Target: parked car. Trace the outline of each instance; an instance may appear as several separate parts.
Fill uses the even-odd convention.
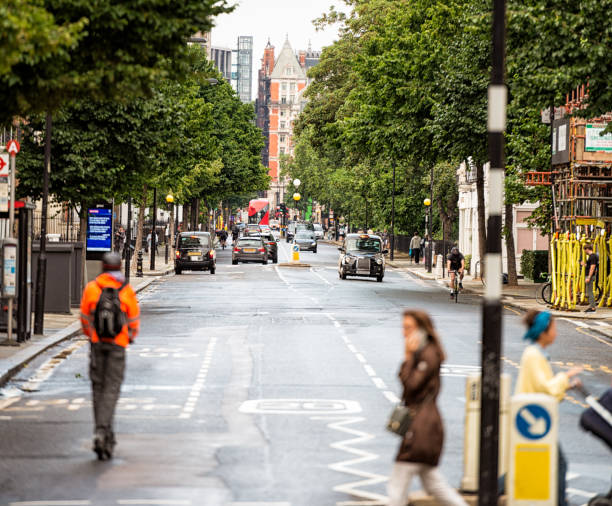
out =
[[[178,276],[185,270],[208,270],[211,274],[215,274],[216,264],[216,256],[214,248],[213,237],[209,232],[183,232],[177,235],[176,255],[174,263],[175,272]]]
[[[338,267],[339,278],[344,279],[348,276],[375,277],[378,282],[382,282],[385,272],[385,260],[384,255],[388,253],[388,250],[383,249],[383,243],[379,236],[371,234],[348,234],[344,240],[342,246],[338,248],[340,252]]]
[[[261,237],[263,240],[265,245],[268,250],[268,258],[272,259],[273,263],[278,263],[278,246],[276,237],[273,235],[272,230],[268,232],[264,231],[258,235],[252,235],[248,237]]]
[[[307,230],[303,229],[298,231],[297,231],[293,242],[298,245],[300,250],[312,251],[317,254],[317,242],[315,237],[314,232]]]
[[[232,264],[236,265],[240,262],[256,262],[264,264],[264,265],[268,263],[268,250],[262,237],[258,236],[246,236],[238,239],[237,244],[233,247],[232,254]]]
[[[324,230],[322,225],[317,223],[318,224],[314,224],[314,230],[315,236],[317,240],[325,238],[324,237]]]

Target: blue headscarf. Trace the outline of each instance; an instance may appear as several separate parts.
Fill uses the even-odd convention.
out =
[[[533,342],[537,341],[541,333],[545,331],[548,327],[550,323],[551,319],[551,313],[547,311],[542,311],[536,315],[532,324],[524,335],[523,339]]]

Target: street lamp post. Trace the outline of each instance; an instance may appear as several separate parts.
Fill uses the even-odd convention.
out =
[[[425,238],[426,236],[425,266],[428,272],[432,272],[432,241],[430,235],[429,223],[431,216],[431,199],[427,198],[422,202],[426,208],[425,219]]]
[[[156,186],[153,190],[153,208],[152,221],[151,240],[150,263],[150,270],[153,271],[155,270],[155,265],[157,245],[157,235],[156,231],[157,221],[157,189]]]
[[[166,241],[166,264],[168,263],[169,243],[168,245],[169,240],[173,245],[174,243],[174,198],[172,194],[168,194],[165,199],[170,213],[170,217],[169,222],[170,229],[168,238]]]
[[[301,199],[301,195],[297,192],[297,190],[301,184],[301,180],[297,178],[293,180],[293,186],[295,187],[296,191],[293,196],[293,199],[295,203],[295,204],[294,208],[296,215],[298,211],[297,208],[297,204],[300,199]],[[297,199],[296,197],[297,194]],[[295,220],[295,215],[294,218]]]

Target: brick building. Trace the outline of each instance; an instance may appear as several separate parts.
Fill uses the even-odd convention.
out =
[[[264,52],[258,78],[258,97],[256,102],[257,124],[266,137],[266,145],[262,153],[262,162],[268,167],[271,181],[267,197],[275,207],[283,201],[287,183],[280,175],[280,160],[282,156],[293,154],[293,125],[304,105],[303,92],[307,85],[306,70],[317,64],[320,53],[311,50],[294,52],[287,39],[275,60],[275,48],[268,42]]]

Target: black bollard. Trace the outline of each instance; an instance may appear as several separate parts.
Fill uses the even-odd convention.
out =
[[[138,252],[137,257],[137,269],[136,276],[139,277],[143,277],[143,251],[141,248]]]

